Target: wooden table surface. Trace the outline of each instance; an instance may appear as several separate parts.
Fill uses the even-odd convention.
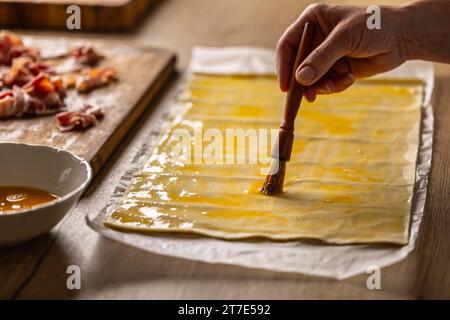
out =
[[[435,124],[433,159],[425,214],[416,248],[405,260],[382,270],[382,290],[370,290],[365,286],[368,275],[364,274],[344,281],[337,281],[295,274],[278,273],[231,266],[209,264],[151,254],[107,239],[92,231],[85,223],[85,213],[100,211],[102,207],[134,154],[150,130],[152,121],[160,116],[164,104],[174,92],[178,79],[174,79],[165,89],[139,123],[115,152],[108,164],[99,174],[75,210],[61,223],[48,234],[25,244],[10,248],[0,249],[0,298],[145,298],[156,299],[163,298],[251,299],[348,298],[352,299],[405,298],[450,298],[450,106],[450,67],[436,64],[437,78],[433,101]],[[269,0],[167,0],[159,4],[136,33],[119,35],[86,35],[92,37],[112,38],[143,45],[164,47],[177,52],[180,59],[179,68],[186,68],[192,45],[250,45],[274,47],[279,36],[308,3],[300,0],[273,1]],[[73,264],[81,266],[82,290],[68,290],[66,268]]]

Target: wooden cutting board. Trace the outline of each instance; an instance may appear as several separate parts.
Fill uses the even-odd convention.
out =
[[[68,150],[90,161],[95,173],[102,167],[118,144],[144,111],[153,106],[149,103],[173,73],[175,64],[175,55],[167,51],[156,49],[142,49],[105,41],[86,41],[61,38],[24,37],[25,43],[41,49],[42,56],[52,56],[65,52],[74,45],[92,44],[107,58],[101,62],[100,66],[116,66],[119,76],[119,81],[106,87],[95,90],[88,94],[79,94],[72,90],[68,91],[68,95],[65,100],[69,109],[76,108],[87,102],[95,103],[101,106],[105,113],[105,117],[98,125],[83,132],[61,132],[57,129],[54,115],[23,119],[0,119],[0,141],[50,145]]]
[[[0,0],[0,27],[5,28],[36,28],[59,29],[67,30],[66,21],[69,16],[66,11],[68,6],[74,4],[79,5],[81,10],[81,31],[118,31],[131,29],[139,23],[152,5],[161,0]]]

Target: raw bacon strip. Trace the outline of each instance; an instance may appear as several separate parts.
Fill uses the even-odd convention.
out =
[[[5,65],[10,66],[14,58],[21,57],[29,57],[34,60],[39,60],[40,58],[39,50],[25,46],[19,36],[13,33],[6,31],[1,31],[0,36],[0,65]]]
[[[35,61],[29,57],[21,57],[13,60],[11,69],[3,76],[3,84],[9,87],[11,87],[15,85],[22,86],[31,81],[34,77],[43,72],[50,74],[54,74],[54,70],[46,63],[41,61]]]
[[[103,58],[104,60],[104,56],[100,54],[91,46],[80,46],[71,50],[70,55],[75,58],[75,59],[78,63],[90,66],[96,66]]]
[[[97,106],[87,104],[79,110],[75,111],[62,112],[56,115],[57,125],[60,131],[64,132],[76,130],[84,130],[88,128],[97,124],[98,120],[102,119],[104,115],[103,111]]]
[[[84,69],[79,77],[78,77],[75,85],[78,92],[83,93],[89,92],[97,88],[107,85],[113,81],[117,80],[117,70],[112,67],[102,67],[98,68]]]

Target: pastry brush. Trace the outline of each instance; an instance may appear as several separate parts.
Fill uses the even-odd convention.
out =
[[[280,126],[278,138],[274,144],[271,154],[271,161],[268,175],[266,176],[263,184],[259,189],[260,192],[267,195],[273,195],[282,193],[286,168],[286,162],[290,160],[294,139],[294,124],[301,102],[304,92],[304,88],[295,78],[295,73],[299,66],[312,50],[315,28],[311,22],[306,22],[303,29],[301,38],[294,65],[292,70],[289,87],[285,101],[285,107],[283,120]]]

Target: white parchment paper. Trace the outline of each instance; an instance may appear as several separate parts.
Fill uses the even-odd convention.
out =
[[[145,250],[164,255],[213,263],[223,263],[282,272],[294,272],[337,279],[343,279],[366,271],[369,266],[374,265],[381,267],[388,266],[405,258],[415,247],[424,211],[428,182],[428,176],[431,163],[433,131],[433,114],[430,102],[434,83],[434,72],[431,64],[420,62],[409,62],[394,71],[377,76],[381,78],[416,78],[424,81],[425,93],[422,108],[421,138],[416,169],[416,179],[412,207],[412,215],[409,242],[406,246],[374,245],[331,245],[312,240],[283,242],[261,241],[228,241],[197,236],[185,236],[123,232],[107,228],[101,223],[115,208],[122,197],[134,174],[140,170],[157,142],[161,129],[171,121],[170,115],[160,123],[155,125],[155,129],[145,144],[130,164],[130,168],[123,176],[107,205],[101,212],[87,216],[87,222],[95,230],[108,237]],[[217,74],[275,74],[274,52],[268,49],[243,47],[213,48],[198,47],[193,49],[190,72]]]

